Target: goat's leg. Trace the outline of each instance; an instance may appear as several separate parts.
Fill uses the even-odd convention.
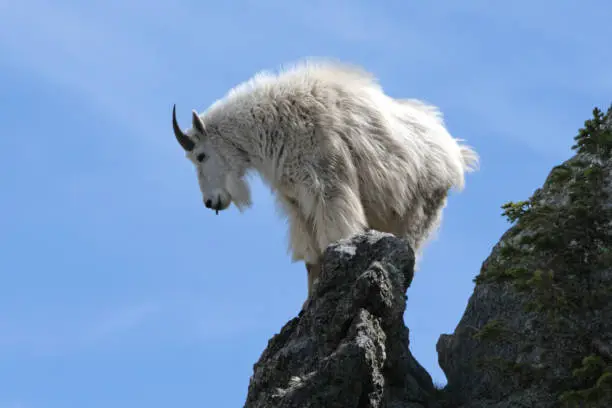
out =
[[[316,248],[317,247],[312,237],[312,228],[308,226],[297,202],[293,199],[282,196],[278,198],[278,203],[289,218],[289,242],[288,248],[293,262],[303,260],[307,263],[311,263],[315,260]]]
[[[344,185],[334,186],[332,191],[324,193],[325,199],[318,200],[314,205],[313,220],[317,249],[320,254],[324,253],[327,247],[331,244],[340,240],[363,232],[367,230],[367,222],[364,209],[358,196],[349,186]]]
[[[304,307],[313,293],[314,286],[320,274],[320,267],[318,259],[317,245],[313,238],[312,227],[306,223],[304,215],[296,201],[287,197],[279,197],[279,203],[287,214],[290,220],[289,231],[289,250],[291,253],[293,261],[304,260],[307,272],[307,296]]]
[[[321,270],[321,263],[310,263],[306,262],[305,265],[306,265],[308,282],[308,294],[307,298],[303,304],[302,309],[305,309],[307,305],[313,294],[314,290],[319,278]]]
[[[308,299],[313,295],[314,287],[318,281],[321,271],[321,267],[320,263],[306,263],[306,266],[308,278]]]

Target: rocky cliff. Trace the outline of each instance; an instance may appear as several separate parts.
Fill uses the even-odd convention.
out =
[[[324,256],[321,280],[310,303],[272,339],[254,367],[245,408],[294,407],[325,408],[344,407],[478,408],[543,407],[612,407],[612,109],[605,115],[596,109],[576,138],[575,156],[552,170],[543,186],[525,201],[503,205],[504,214],[513,224],[494,248],[475,279],[476,285],[463,317],[452,335],[441,335],[437,345],[440,365],[447,376],[448,384],[444,390],[435,389],[428,374],[409,352],[408,329],[404,326],[405,294],[412,280],[414,256],[407,243],[391,235],[373,231],[330,245]]]
[[[503,205],[504,215],[514,224],[503,236],[483,265],[466,310],[453,335],[442,335],[437,344],[440,365],[448,378],[447,396],[451,406],[472,407],[612,407],[612,108],[605,115],[597,109],[579,132],[574,148],[578,153],[566,162],[552,169],[542,188],[537,190],[528,200]]]

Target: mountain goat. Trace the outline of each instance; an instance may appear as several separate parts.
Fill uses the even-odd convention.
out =
[[[448,133],[438,109],[417,100],[393,98],[387,95],[372,75],[358,67],[327,61],[303,61],[276,74],[263,72],[230,90],[226,96],[213,104],[203,114],[192,111],[192,127],[185,131],[178,126],[175,105],[173,109],[173,129],[176,138],[197,170],[199,184],[205,206],[218,213],[233,203],[241,211],[251,204],[249,188],[245,179],[247,172],[254,170],[269,184],[289,221],[289,247],[293,261],[304,260],[308,271],[308,299],[320,271],[320,256],[330,243],[371,228],[406,238],[417,254],[423,243],[439,224],[449,188],[463,189],[465,172],[476,170],[479,156],[469,147],[461,144]]]

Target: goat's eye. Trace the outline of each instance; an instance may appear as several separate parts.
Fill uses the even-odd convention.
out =
[[[202,153],[198,154],[196,158],[198,162],[202,162],[206,158],[206,154]]]

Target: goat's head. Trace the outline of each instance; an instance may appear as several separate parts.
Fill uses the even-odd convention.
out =
[[[232,170],[229,164],[215,149],[208,134],[204,123],[196,111],[192,111],[192,127],[183,133],[177,122],[175,105],[173,111],[173,128],[176,139],[186,152],[187,158],[195,165],[203,201],[206,207],[218,212],[229,207],[232,201],[232,195],[228,188],[228,183],[232,184],[233,179],[237,177]]]

